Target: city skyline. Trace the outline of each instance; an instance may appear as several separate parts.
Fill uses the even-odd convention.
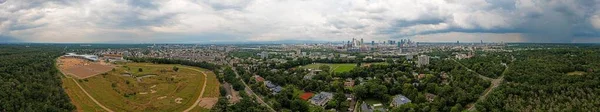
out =
[[[295,1],[261,0],[202,0],[198,1],[178,0],[163,0],[151,1],[129,0],[122,1],[112,0],[72,1],[60,0],[0,0],[0,43],[165,43],[210,43],[295,42],[339,42],[364,38],[365,42],[408,39],[418,42],[498,42],[555,43],[600,43],[600,20],[599,1],[521,0],[493,1],[487,0],[406,1],[369,0],[317,0]]]

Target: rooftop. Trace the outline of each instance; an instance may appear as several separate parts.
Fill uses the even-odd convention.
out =
[[[393,101],[392,99],[392,103],[396,106],[402,105],[403,104],[410,103],[411,101],[411,100],[404,96],[399,94],[399,95],[394,96]]]

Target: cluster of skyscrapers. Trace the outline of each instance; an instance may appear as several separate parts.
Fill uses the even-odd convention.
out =
[[[379,41],[381,42],[376,43],[376,41],[371,41],[370,46],[393,46],[395,45],[398,47],[414,47],[418,44],[417,43],[409,39],[401,39],[399,42],[395,40]],[[370,45],[364,43],[364,39],[361,38],[360,40],[354,38],[350,41],[347,41],[345,45],[346,48],[358,48],[366,46],[368,46]]]

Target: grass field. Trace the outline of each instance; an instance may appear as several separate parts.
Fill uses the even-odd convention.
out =
[[[194,67],[190,67],[179,65],[163,65],[140,63],[125,63],[104,75],[99,75],[83,80],[78,81],[81,86],[93,97],[105,106],[115,111],[182,111],[193,105],[200,94],[205,78],[203,72],[207,74],[207,85],[202,98],[218,97],[219,93],[219,84],[214,74],[208,70]],[[93,103],[77,86],[71,79],[63,79],[63,86],[71,98],[74,105],[78,106],[78,111],[103,111],[100,107]],[[192,110],[210,110],[198,106]],[[176,72],[171,70],[173,66],[177,66],[180,70]],[[133,76],[124,76],[125,72]],[[141,67],[142,71],[138,71]]]
[[[61,79],[63,83],[62,85],[66,93],[67,93],[71,100],[72,104],[73,104],[77,107],[76,111],[82,112],[83,111],[88,111],[101,112],[105,110],[103,109],[97,105],[79,89],[73,80],[62,77],[62,79]]]
[[[347,72],[355,68],[356,66],[357,65],[353,63],[345,64],[334,64],[318,63],[314,63],[316,64],[311,64],[304,66],[300,67],[302,68],[309,69],[319,69],[320,66],[325,65],[330,66],[331,68],[330,70],[337,73]]]

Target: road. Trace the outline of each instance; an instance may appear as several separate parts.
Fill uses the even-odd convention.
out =
[[[240,78],[240,81],[242,81],[245,87],[245,90],[252,95],[255,96],[259,103],[263,104],[263,105],[267,106],[267,109],[268,107],[270,111],[275,112],[276,112],[275,110],[262,100],[262,98],[255,94],[252,90],[246,83],[245,81]],[[233,70],[236,75],[236,77],[240,77],[238,73],[236,68],[234,67],[232,67]]]

